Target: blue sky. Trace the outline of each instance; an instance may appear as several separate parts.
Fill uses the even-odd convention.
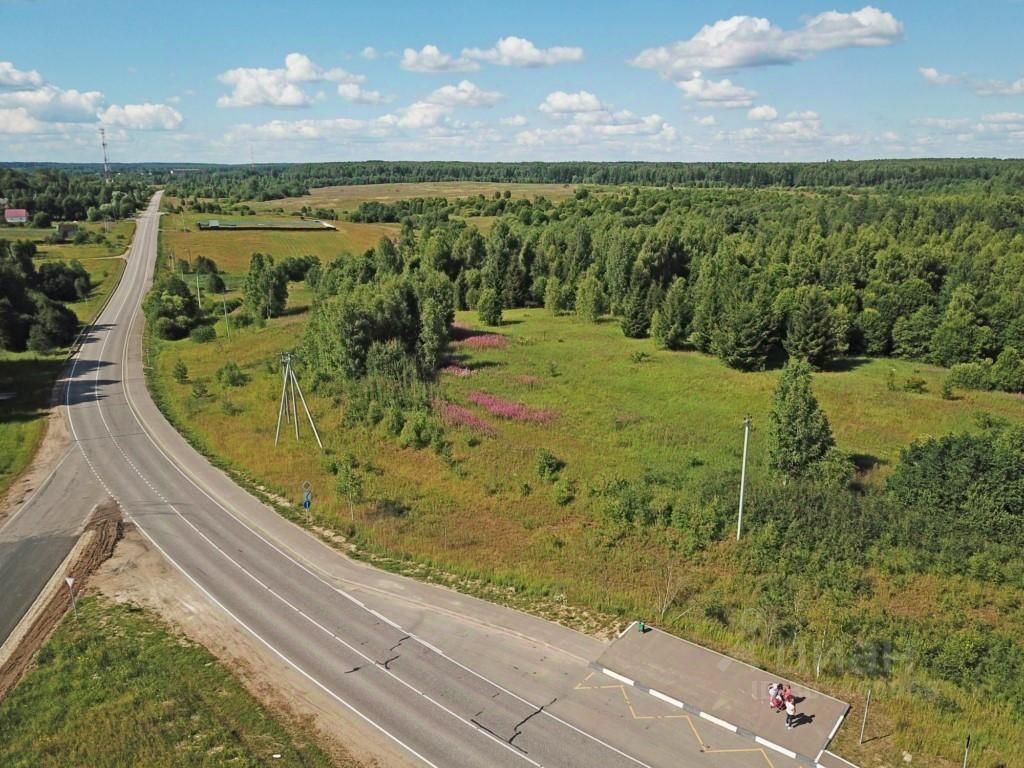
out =
[[[1024,149],[1024,57],[1019,40],[1024,24],[1024,1],[990,0],[978,3],[904,1],[866,5],[862,2],[531,2],[238,2],[161,4],[158,11],[133,2],[0,0],[0,161],[98,161],[98,127],[105,127],[113,161],[269,162],[368,159],[560,160],[794,160],[934,156],[1021,156]]]

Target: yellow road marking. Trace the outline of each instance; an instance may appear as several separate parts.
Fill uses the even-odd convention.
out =
[[[601,685],[585,685],[598,673],[590,672],[585,679],[575,686],[575,690],[585,691],[594,690],[619,689],[626,705],[631,715],[634,720],[658,720],[685,719],[689,725],[697,741],[705,753],[760,753],[770,768],[775,768],[767,752],[762,747],[744,748],[713,748],[703,740],[692,717],[688,714],[672,715],[638,715],[634,707],[626,685],[622,683]]]

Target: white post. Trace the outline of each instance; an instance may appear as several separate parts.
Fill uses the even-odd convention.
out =
[[[321,450],[323,450],[323,445],[310,411],[306,402],[300,386],[295,375],[293,370],[292,372],[292,377],[297,389],[300,398],[309,421],[315,437]]]
[[[971,738],[969,734],[966,739],[964,758],[963,764],[963,768],[967,768],[968,764],[968,760]]]
[[[744,420],[744,438],[741,471],[741,481],[739,499],[738,519],[737,526],[737,541],[741,540],[742,522],[745,494],[745,480],[748,451],[749,436],[751,425],[751,420],[748,415]]]
[[[198,306],[201,311],[202,308],[201,300],[200,281],[199,274],[197,271],[196,276],[197,292],[197,296]]]
[[[860,732],[859,745],[863,744],[864,736],[868,714],[868,710],[871,702],[871,689],[869,689],[866,699],[864,713],[862,721],[862,726]]]
[[[286,405],[287,399],[288,378],[286,373],[287,369],[286,368],[282,370],[283,378],[283,386],[275,436],[275,446],[278,445],[280,434],[282,418],[287,411]],[[283,360],[281,364],[285,364]]]
[[[295,396],[296,390],[296,385],[295,374],[291,367],[290,359],[289,357],[288,370],[288,375],[291,381],[291,391],[290,395],[292,412],[292,417],[294,424],[294,428],[296,440],[299,441],[299,422],[297,414],[297,401]]]
[[[65,582],[67,585],[76,623],[78,620],[77,607],[75,595],[73,590],[74,578],[72,577],[65,577]]]

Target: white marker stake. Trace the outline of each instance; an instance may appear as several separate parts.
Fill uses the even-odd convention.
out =
[[[64,578],[67,585],[76,622],[78,621],[77,607],[75,595],[73,590],[74,578],[69,576]]]

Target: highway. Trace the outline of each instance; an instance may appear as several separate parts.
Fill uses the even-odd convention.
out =
[[[160,193],[140,216],[122,282],[70,365],[64,403],[74,443],[54,477],[0,529],[0,580],[20,585],[21,602],[27,605],[60,560],[92,506],[109,494],[157,550],[232,620],[349,713],[358,725],[404,755],[410,764],[448,768],[496,766],[764,766],[764,759],[751,749],[708,755],[696,734],[644,702],[652,716],[642,716],[614,685],[596,686],[590,664],[605,650],[605,643],[557,625],[446,590],[382,572],[342,556],[245,492],[191,448],[164,419],[148,395],[143,376],[141,302],[151,282],[156,258]],[[16,621],[14,603],[0,602],[0,607]]]

